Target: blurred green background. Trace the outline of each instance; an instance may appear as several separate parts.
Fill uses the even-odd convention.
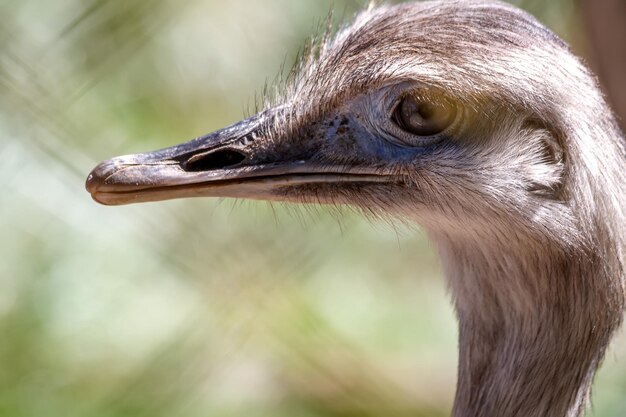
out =
[[[0,0],[0,226],[0,417],[235,416],[448,416],[454,393],[456,365],[456,327],[437,258],[420,231],[367,222],[349,214],[339,217],[322,209],[306,212],[295,207],[204,199],[112,208],[96,205],[82,187],[87,174],[96,163],[108,157],[167,146],[203,134],[240,119],[254,103],[254,94],[292,63],[300,46],[332,8],[331,1],[289,0],[189,0]],[[626,341],[623,335],[611,348],[597,381],[593,417],[626,416]],[[585,55],[587,47],[577,7],[571,0],[553,1],[519,1]],[[336,20],[349,18],[363,2],[335,0]]]

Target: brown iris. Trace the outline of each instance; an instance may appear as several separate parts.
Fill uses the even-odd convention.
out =
[[[397,125],[406,132],[419,136],[433,136],[441,133],[449,127],[454,122],[456,115],[456,107],[446,100],[441,100],[436,102],[412,96],[407,96],[398,104],[393,117]]]

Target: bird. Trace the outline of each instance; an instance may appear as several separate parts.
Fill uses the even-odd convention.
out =
[[[96,201],[107,206],[192,197],[226,197],[314,205],[349,206],[366,215],[420,224],[440,256],[459,325],[458,379],[452,415],[456,417],[580,417],[588,411],[593,378],[623,318],[625,306],[626,140],[591,71],[567,44],[534,17],[512,5],[494,0],[437,0],[368,6],[348,24],[323,33],[306,48],[295,68],[253,116],[231,126],[166,149],[110,159],[97,166],[88,177],[86,187]]]

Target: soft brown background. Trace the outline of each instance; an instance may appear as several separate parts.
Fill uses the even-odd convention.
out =
[[[263,416],[447,416],[454,393],[456,361],[456,326],[436,257],[420,231],[381,223],[370,224],[349,213],[339,218],[321,209],[310,211],[261,203],[208,200],[182,201],[117,208],[100,207],[91,201],[82,184],[96,162],[108,157],[170,145],[226,125],[242,117],[257,92],[285,66],[290,67],[300,45],[330,10],[330,1],[290,0],[177,0],[0,0],[0,278],[0,417]],[[624,9],[622,0],[589,1],[583,10],[570,0],[518,2],[538,16],[599,68],[615,106],[624,109]],[[596,384],[594,417],[626,416],[626,342],[622,336],[611,349]],[[361,2],[335,0],[336,19],[352,15]]]

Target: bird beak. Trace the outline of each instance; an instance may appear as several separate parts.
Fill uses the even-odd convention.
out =
[[[86,183],[86,188],[97,202],[106,205],[118,205],[193,197],[226,197],[281,201],[292,201],[285,189],[304,184],[350,182],[360,181],[381,182],[383,177],[374,173],[358,172],[339,166],[315,163],[309,158],[301,158],[282,141],[270,140],[265,132],[276,116],[276,110],[270,110],[226,128],[173,147],[152,152],[118,157],[99,164],[90,174]],[[299,154],[311,155],[311,150]]]

